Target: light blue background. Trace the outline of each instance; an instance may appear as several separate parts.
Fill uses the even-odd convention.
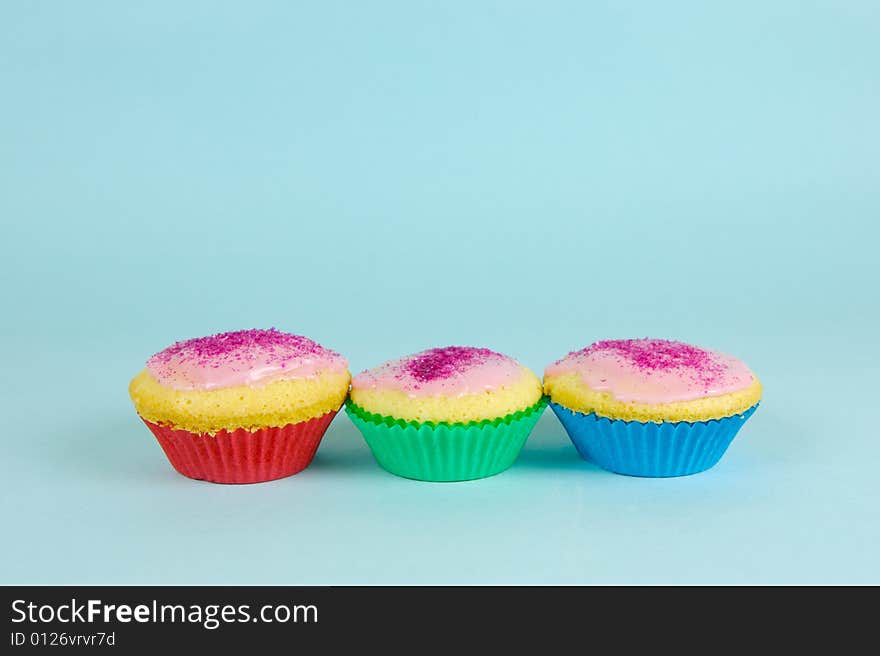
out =
[[[0,192],[2,304],[2,583],[880,583],[880,453],[877,430],[880,200],[880,6],[877,2],[409,2],[233,3],[5,2],[0,9]],[[455,343],[491,346],[536,369],[594,339],[645,335],[677,338],[734,353],[748,362],[765,383],[765,400],[716,469],[687,479],[651,480],[615,476],[579,459],[552,413],[545,414],[513,469],[492,479],[460,484],[420,484],[383,473],[346,417],[334,421],[311,468],[294,477],[263,485],[227,487],[191,481],[175,474],[130,405],[126,385],[149,355],[177,339],[251,326],[272,326],[309,335],[349,356],[353,371],[426,347]]]

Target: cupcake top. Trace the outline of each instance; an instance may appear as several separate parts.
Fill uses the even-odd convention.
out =
[[[529,408],[541,400],[543,392],[541,383],[535,374],[512,358],[485,348],[451,346],[431,349],[389,361],[356,376],[352,381],[351,402],[365,411],[378,415],[419,422],[450,422],[455,423],[495,419]]]
[[[149,358],[146,367],[149,374],[162,385],[179,390],[210,390],[240,386],[261,386],[277,381],[313,378],[324,372],[346,373],[348,364],[344,357],[305,337],[279,331],[273,328],[234,331],[178,342]]]
[[[352,390],[392,390],[403,393],[412,398],[441,395],[455,397],[477,394],[498,389],[504,386],[516,383],[523,375],[523,367],[512,358],[485,348],[449,346],[441,348],[435,348],[389,361],[355,376],[352,382]]]
[[[642,339],[608,340],[596,342],[581,350],[572,352],[547,367],[545,371],[545,379],[575,373],[586,387],[594,391],[607,393],[616,401],[628,403],[661,404],[690,401],[707,397],[716,397],[746,390],[756,384],[756,378],[745,364],[732,356],[676,341],[646,338]]]

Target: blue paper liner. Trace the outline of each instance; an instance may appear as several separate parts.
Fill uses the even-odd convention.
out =
[[[585,414],[577,412],[551,401],[550,406],[560,420],[581,456],[607,470],[624,475],[647,477],[672,477],[694,474],[709,469],[718,462],[741,427],[757,408],[758,403],[742,413],[728,417],[699,422],[665,422],[661,423],[615,420],[593,414]]]

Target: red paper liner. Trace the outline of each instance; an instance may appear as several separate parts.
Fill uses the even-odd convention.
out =
[[[171,464],[180,474],[194,479],[227,484],[241,484],[265,482],[293,475],[306,468],[311,462],[325,432],[337,411],[333,411],[316,418],[279,427],[268,427],[255,431],[240,429],[232,431],[222,430],[214,435],[196,433],[143,420],[157,439]]]

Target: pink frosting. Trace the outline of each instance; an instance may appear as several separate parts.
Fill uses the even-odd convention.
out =
[[[480,393],[518,382],[523,375],[523,368],[514,360],[504,355],[482,348],[452,346],[443,348],[437,348],[389,361],[355,376],[352,382],[352,389],[396,390],[412,397],[422,397],[442,395],[456,397]]]
[[[544,378],[574,372],[580,375],[585,385],[594,390],[608,392],[618,401],[656,404],[691,400],[734,392],[750,387],[754,380],[753,374],[743,362],[729,355],[674,341],[647,338],[641,339],[599,341],[584,349],[572,352],[546,368]]]
[[[305,337],[281,332],[273,328],[266,330],[257,329],[230,332],[178,342],[151,357],[147,362],[147,371],[162,384],[179,390],[206,390],[246,385],[257,386],[276,381],[314,377],[324,371],[345,371],[348,365],[347,360],[339,354]]]

